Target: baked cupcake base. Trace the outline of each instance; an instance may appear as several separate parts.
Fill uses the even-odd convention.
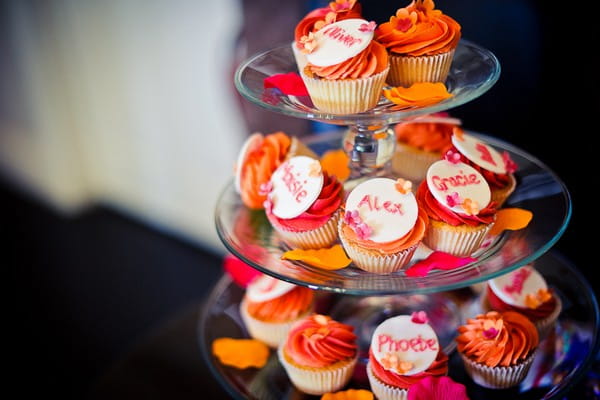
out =
[[[480,224],[476,226],[465,225],[453,226],[441,221],[430,219],[429,223],[429,227],[423,239],[423,243],[433,250],[442,251],[455,256],[464,257],[469,256],[480,248],[486,236],[493,224]]]
[[[330,392],[336,392],[343,388],[351,380],[358,358],[358,356],[348,360],[340,361],[330,366],[321,368],[305,367],[298,365],[285,354],[284,346],[279,346],[277,354],[280,362],[284,368],[292,384],[302,392],[313,395],[321,395]]]
[[[469,376],[479,385],[488,388],[497,389],[501,389],[513,387],[517,385],[524,380],[534,360],[536,352],[534,350],[527,358],[516,365],[508,367],[501,366],[499,367],[490,367],[473,361],[467,357],[461,354],[465,369]]]
[[[340,219],[341,211],[339,210],[333,214],[325,224],[318,228],[313,230],[299,232],[287,231],[280,227],[273,224],[272,225],[284,242],[293,248],[310,249],[317,249],[330,247],[337,242],[338,234],[337,230],[338,222]]]
[[[398,86],[409,87],[413,84],[419,82],[445,82],[451,66],[455,50],[454,49],[445,53],[428,56],[405,56],[389,53],[390,71],[387,78],[387,83],[392,86]]]
[[[368,379],[370,384],[371,390],[375,396],[379,400],[407,400],[408,396],[408,390],[391,386],[383,382],[376,377],[371,369],[370,362],[368,362],[366,368]]]
[[[426,178],[427,170],[431,164],[441,159],[442,154],[437,152],[429,152],[401,143],[396,143],[396,149],[392,158],[392,170],[401,177],[412,181],[415,185]]]

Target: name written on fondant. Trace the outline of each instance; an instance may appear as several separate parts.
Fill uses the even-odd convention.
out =
[[[506,293],[511,294],[515,294],[520,295],[523,289],[524,283],[528,278],[531,274],[530,270],[526,268],[523,268],[514,273],[513,278],[511,283],[503,288]]]
[[[352,47],[356,44],[362,43],[362,39],[356,37],[349,33],[344,29],[340,27],[336,26],[331,26],[323,32],[324,35],[329,37],[339,42],[348,47]]]
[[[299,181],[296,177],[299,173],[294,174],[293,166],[287,163],[283,167],[284,173],[282,179],[286,187],[293,197],[297,203],[301,203],[302,200],[307,196],[307,192],[304,188],[304,184],[306,184],[306,181]]]
[[[434,338],[424,338],[419,334],[417,337],[408,339],[395,339],[387,334],[381,334],[377,336],[377,345],[379,353],[386,352],[406,352],[411,350],[415,352],[434,351],[438,352],[438,341]]]
[[[441,177],[437,175],[432,176],[431,180],[436,189],[443,191],[448,191],[450,187],[458,187],[463,186],[476,185],[481,183],[479,179],[476,174],[472,173],[467,175],[461,170],[458,175],[447,177]]]
[[[404,213],[402,208],[402,204],[393,202],[389,200],[380,200],[378,196],[373,196],[366,194],[361,200],[358,204],[358,208],[365,205],[368,207],[369,211],[383,211],[388,212],[392,214],[398,214],[403,215]]]

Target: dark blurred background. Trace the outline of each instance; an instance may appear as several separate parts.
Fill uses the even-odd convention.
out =
[[[4,218],[0,226],[8,256],[9,356],[9,383],[15,382],[20,397],[28,397],[35,392],[75,399],[85,398],[107,374],[124,365],[156,370],[156,375],[131,374],[131,397],[158,398],[169,389],[159,379],[167,377],[181,386],[167,398],[222,392],[193,349],[190,370],[204,374],[203,390],[198,388],[196,376],[183,374],[169,359],[169,348],[131,360],[156,335],[181,344],[180,351],[189,353],[194,343],[194,314],[221,274],[222,258],[226,253],[214,230],[212,213],[224,181],[228,179],[238,147],[248,133],[281,130],[300,136],[310,135],[315,126],[312,122],[276,115],[242,99],[233,88],[232,73],[239,62],[250,54],[290,41],[294,24],[319,2],[233,1],[66,1],[5,0],[0,2],[0,196]],[[493,0],[479,1],[439,1],[435,4],[462,24],[463,37],[491,50],[499,58],[502,70],[498,83],[480,98],[449,111],[468,129],[498,137],[536,156],[565,182],[572,197],[573,213],[570,225],[554,248],[576,264],[596,288],[595,269],[596,156],[600,89],[594,60],[599,34],[593,15],[586,8],[544,1]],[[382,23],[404,2],[363,1],[364,18]],[[184,330],[186,337],[178,337],[176,327]]]

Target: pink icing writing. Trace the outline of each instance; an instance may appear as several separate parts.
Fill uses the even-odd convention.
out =
[[[426,339],[419,335],[415,338],[394,340],[390,335],[384,334],[380,334],[377,338],[378,352],[381,353],[383,348],[388,352],[399,352],[397,351],[405,352],[411,350],[415,352],[422,352],[430,350],[438,352],[437,340],[433,338]]]
[[[480,152],[481,159],[495,166],[496,164],[487,146],[481,143],[477,143],[476,146],[476,150]]]
[[[300,203],[303,198],[307,196],[307,192],[304,188],[305,181],[301,182],[295,178],[293,171],[293,166],[288,163],[286,163],[283,168],[284,172],[282,179],[286,186],[289,191],[297,202]]]
[[[335,26],[331,26],[325,30],[323,34],[343,44],[348,47],[351,47],[356,44],[360,44],[363,40],[361,38],[357,38],[346,32],[343,28]]]
[[[394,203],[388,200],[381,203],[377,195],[372,197],[368,194],[362,198],[357,207],[361,207],[363,205],[367,205],[370,211],[378,211],[383,210],[390,213],[394,214],[398,213],[403,216],[402,204],[398,203]]]
[[[476,185],[480,183],[480,181],[476,174],[465,175],[462,169],[459,174],[451,177],[443,178],[435,174],[431,179],[433,184],[435,188],[441,191],[445,191],[449,190],[449,186],[454,187],[463,186]]]
[[[531,274],[532,272],[528,269],[521,269],[514,274],[512,281],[510,285],[505,285],[503,289],[506,293],[511,294],[515,294],[520,295],[523,289],[524,283]]]

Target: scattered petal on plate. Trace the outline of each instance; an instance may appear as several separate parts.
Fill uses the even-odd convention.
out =
[[[269,357],[269,349],[267,345],[260,341],[253,339],[238,339],[223,337],[214,340],[212,344],[212,354],[217,357],[222,364],[240,369],[250,368],[248,367],[262,368],[266,363]]]
[[[261,272],[255,269],[241,260],[237,257],[231,254],[229,254],[224,257],[223,266],[224,270],[231,278],[236,284],[245,289],[250,282],[261,274]]]
[[[470,400],[467,395],[466,388],[463,384],[456,382],[447,376],[441,376],[439,377],[431,376],[426,377],[426,378],[419,380],[410,386],[408,392],[408,400]]]
[[[348,258],[345,252],[340,244],[336,244],[329,248],[304,250],[302,249],[296,249],[285,252],[281,258],[283,259],[301,261],[313,266],[327,270],[336,270],[344,268],[350,264],[352,260]]]
[[[488,235],[493,236],[497,235],[505,230],[519,230],[527,227],[532,219],[533,215],[531,211],[518,208],[500,208],[497,213],[496,220]]]
[[[422,260],[418,261],[404,271],[406,275],[412,277],[423,277],[427,275],[431,269],[450,270],[464,266],[477,260],[476,258],[470,257],[458,257],[442,251],[434,251],[429,256]]]
[[[372,392],[368,390],[362,389],[347,389],[349,390],[334,392],[336,393],[326,393],[322,395],[321,400],[373,400],[374,396]]]
[[[302,79],[298,73],[292,72],[284,74],[277,74],[265,78],[263,84],[265,89],[272,88],[276,88],[286,95],[301,96],[308,96],[308,92]]]
[[[345,182],[350,175],[349,158],[346,152],[343,149],[327,150],[322,156],[320,160],[321,165],[324,171],[331,175],[335,175],[336,178],[341,182]]]
[[[402,107],[423,107],[437,103],[445,99],[452,97],[453,95],[447,91],[446,86],[440,82],[435,83],[425,82],[418,82],[407,88],[399,86],[383,91],[384,96],[389,100]]]

